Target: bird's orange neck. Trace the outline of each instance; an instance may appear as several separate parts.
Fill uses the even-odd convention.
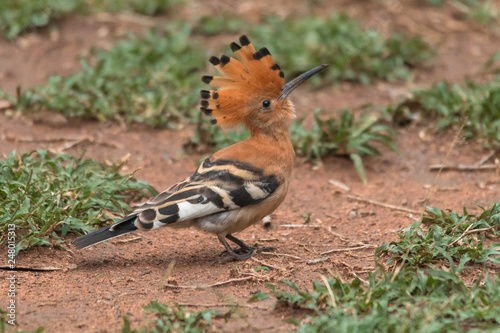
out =
[[[284,119],[279,122],[276,122],[271,125],[267,126],[265,125],[257,127],[258,126],[252,126],[250,129],[251,137],[260,138],[266,138],[270,140],[282,141],[280,140],[290,141],[289,133],[290,121],[286,119]]]
[[[295,154],[288,131],[288,124],[284,123],[280,126],[266,127],[252,127],[251,134],[249,138],[217,152],[213,155],[215,159],[230,159],[247,163],[250,163],[256,167],[266,171],[266,174],[277,174],[287,183],[292,170]]]

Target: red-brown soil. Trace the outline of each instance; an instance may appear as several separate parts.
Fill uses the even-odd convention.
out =
[[[292,312],[282,309],[272,310],[273,300],[249,304],[246,300],[258,291],[266,291],[265,282],[278,283],[284,278],[307,287],[321,275],[341,277],[346,280],[363,276],[374,267],[372,247],[398,238],[396,233],[420,218],[425,205],[461,211],[464,206],[472,212],[479,211],[477,205],[487,206],[500,201],[500,178],[496,171],[467,172],[447,171],[436,177],[436,172],[429,170],[429,165],[443,162],[450,148],[448,164],[475,164],[488,153],[478,143],[464,143],[461,139],[452,147],[455,131],[435,134],[415,125],[398,130],[398,144],[401,154],[382,149],[382,157],[365,159],[368,185],[363,185],[350,161],[342,158],[328,158],[319,165],[313,165],[298,157],[288,197],[273,215],[270,227],[265,228],[260,223],[238,234],[245,242],[276,246],[274,254],[260,254],[246,261],[212,265],[223,248],[215,237],[192,229],[182,230],[161,229],[152,233],[139,233],[80,251],[61,251],[54,248],[33,248],[20,253],[17,259],[18,266],[57,267],[61,270],[44,272],[22,271],[17,272],[18,307],[17,318],[21,329],[33,329],[44,325],[47,332],[117,332],[122,326],[122,317],[128,315],[134,328],[144,323],[144,306],[152,300],[169,304],[177,302],[195,310],[215,307],[224,310],[223,304],[232,303],[241,305],[228,323],[218,320],[214,322],[214,331],[294,331],[294,326],[283,321]],[[320,5],[291,5],[283,1],[268,2],[220,1],[210,6],[200,1],[191,3],[182,13],[189,19],[203,13],[224,11],[252,17],[272,13],[285,16],[293,12],[325,12],[329,10],[344,10],[368,25],[379,15],[386,15],[378,27],[386,32],[419,33],[438,48],[438,56],[428,67],[415,69],[411,81],[398,83],[376,82],[369,86],[347,83],[312,91],[305,87],[294,99],[299,115],[310,114],[317,105],[333,114],[340,107],[356,108],[368,102],[378,105],[389,104],[416,86],[428,86],[442,78],[461,83],[466,75],[477,75],[487,58],[500,46],[500,33],[466,20],[453,8],[431,8],[403,0],[399,14],[391,14],[385,2],[326,1]],[[190,175],[204,152],[181,159],[179,155],[184,138],[190,135],[190,130],[155,130],[137,125],[127,129],[116,124],[60,119],[52,122],[52,114],[42,114],[33,119],[0,111],[0,154],[46,147],[61,148],[60,139],[92,138],[93,142],[84,141],[64,152],[78,155],[87,150],[87,157],[115,163],[130,152],[130,159],[123,173],[136,171],[135,176],[161,190]],[[43,84],[50,74],[69,74],[79,69],[76,56],[86,54],[91,46],[107,47],[128,28],[140,30],[136,23],[111,18],[76,16],[57,22],[57,29],[44,29],[23,36],[15,42],[0,41],[0,85],[12,94],[18,85],[24,89],[37,84]],[[354,195],[416,211],[411,213],[352,199]],[[246,277],[250,279],[204,289],[180,288],[186,286],[207,285]],[[6,309],[6,283],[1,282],[0,308]],[[357,247],[361,244],[369,245],[363,249],[320,254],[329,250]],[[349,186],[349,192],[330,183],[331,179]],[[306,225],[302,217],[307,211],[312,214]],[[271,267],[270,271],[254,271],[257,266]],[[326,257],[326,261],[310,264],[310,260]],[[230,40],[217,36],[217,43],[226,43]],[[3,248],[0,258],[7,257]],[[153,23],[166,18],[154,18]],[[163,287],[167,283],[178,287]],[[169,265],[173,267],[166,277]]]

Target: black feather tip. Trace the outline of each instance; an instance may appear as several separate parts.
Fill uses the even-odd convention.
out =
[[[264,47],[262,48],[253,54],[253,58],[256,60],[259,60],[270,54],[269,50],[266,48]]]
[[[209,99],[211,94],[210,95],[210,91],[206,90],[201,90],[200,93],[202,99]]]
[[[220,62],[219,58],[218,58],[214,56],[213,56],[209,58],[209,61],[212,65],[217,66]]]
[[[205,115],[210,116],[212,113],[212,109],[209,109],[204,107],[200,107],[200,109]]]
[[[251,44],[251,43],[247,36],[246,35],[242,35],[239,39],[241,45],[244,46]]]
[[[202,76],[201,80],[205,83],[208,84],[213,80],[213,76]]]
[[[227,64],[228,62],[229,64],[230,59],[231,58],[225,55],[222,55],[220,59],[221,66],[223,66]]]
[[[234,42],[233,41],[230,45],[230,47],[233,53],[234,52],[235,52],[241,49],[241,46],[240,46]]]

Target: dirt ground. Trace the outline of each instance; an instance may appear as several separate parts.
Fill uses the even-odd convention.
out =
[[[47,332],[115,332],[121,328],[123,315],[129,316],[133,328],[144,322],[143,306],[154,300],[167,304],[180,303],[194,310],[210,308],[226,309],[233,303],[238,309],[228,323],[216,319],[213,330],[224,332],[241,331],[283,332],[294,331],[294,326],[282,320],[294,313],[286,309],[272,309],[273,299],[255,303],[246,302],[255,292],[266,291],[265,282],[278,283],[283,278],[308,287],[321,275],[341,277],[346,280],[365,276],[373,267],[373,247],[398,238],[396,233],[420,218],[425,205],[461,211],[464,206],[472,212],[479,211],[477,205],[487,206],[500,201],[500,176],[494,171],[467,172],[447,171],[437,177],[428,165],[444,162],[456,131],[432,133],[420,124],[397,130],[400,155],[383,148],[381,158],[367,158],[365,163],[369,184],[363,186],[350,160],[330,157],[317,166],[297,157],[289,193],[285,201],[273,215],[270,226],[266,228],[260,223],[238,234],[244,241],[277,247],[274,253],[262,253],[246,261],[212,265],[223,249],[216,237],[193,230],[172,230],[164,228],[151,233],[138,233],[80,251],[61,251],[54,248],[35,248],[21,252],[17,259],[18,266],[60,268],[55,271],[21,271],[17,273],[18,307],[17,318],[21,329],[33,329],[44,325]],[[293,98],[300,116],[309,114],[318,106],[333,113],[340,107],[356,108],[368,102],[379,105],[390,104],[416,86],[429,86],[441,78],[463,83],[464,77],[477,75],[490,55],[499,50],[500,33],[467,20],[454,8],[436,9],[401,0],[397,12],[384,1],[326,1],[318,5],[286,5],[282,0],[270,2],[218,1],[213,6],[193,1],[181,14],[189,18],[201,13],[226,11],[254,18],[266,12],[285,16],[295,12],[321,13],[330,10],[345,10],[368,26],[373,25],[384,32],[421,33],[427,41],[438,47],[438,56],[427,66],[415,69],[413,78],[407,82],[376,82],[368,87],[346,82],[312,91],[306,86]],[[86,140],[63,152],[79,155],[86,148],[88,158],[116,162],[129,153],[130,159],[124,172],[136,171],[135,176],[161,190],[190,175],[206,151],[181,159],[179,154],[184,138],[190,134],[189,127],[178,131],[154,130],[137,124],[128,130],[116,124],[71,120],[41,113],[33,118],[17,117],[6,111],[0,111],[0,154],[46,147],[62,148],[61,139],[92,138],[93,142]],[[9,92],[44,83],[49,75],[66,75],[78,70],[77,55],[85,55],[92,46],[107,47],[128,29],[141,30],[139,23],[106,16],[75,17],[57,22],[57,29],[44,29],[25,35],[13,42],[0,40],[0,85]],[[458,141],[451,150],[447,162],[451,164],[475,164],[488,154],[479,144]],[[368,199],[400,207],[404,210],[374,205]],[[217,37],[217,41],[227,44],[234,39]],[[302,217],[307,211],[312,214],[306,225]],[[6,309],[6,297],[0,297],[0,307]],[[1,294],[6,296],[6,282],[1,282]],[[257,266],[267,266],[271,271],[256,271]],[[227,282],[221,285],[208,288],[193,288]],[[349,190],[336,186],[334,182],[345,184]],[[161,16],[154,22],[169,19]],[[8,257],[2,248],[1,258]]]

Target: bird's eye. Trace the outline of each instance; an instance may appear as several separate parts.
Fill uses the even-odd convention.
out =
[[[262,106],[265,108],[267,108],[271,105],[271,101],[269,100],[265,100],[262,102]]]

